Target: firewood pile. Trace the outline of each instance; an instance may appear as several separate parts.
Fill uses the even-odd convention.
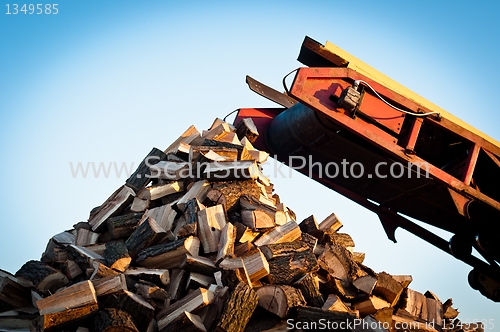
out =
[[[235,128],[218,118],[208,130],[201,134],[192,126],[164,151],[153,148],[129,179],[100,206],[91,211],[87,222],[76,223],[72,229],[53,236],[40,260],[27,262],[13,275],[0,269],[0,330],[37,331],[267,331],[333,330],[356,331],[482,331],[481,326],[460,326],[451,298],[443,302],[430,291],[423,294],[408,288],[412,280],[411,276],[375,272],[363,264],[365,254],[354,251],[354,240],[347,234],[339,232],[342,224],[334,213],[318,224],[314,216],[298,221],[294,212],[283,203],[259,167],[269,155],[251,146],[259,136],[252,121],[248,118]]]

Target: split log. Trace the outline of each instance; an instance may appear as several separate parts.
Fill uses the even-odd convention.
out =
[[[165,286],[169,285],[170,281],[170,277],[168,269],[158,269],[136,268],[129,268],[124,272],[126,276],[151,282],[157,285],[161,286]]]
[[[269,260],[269,278],[272,284],[280,284],[289,285],[299,280],[307,274],[317,271],[319,268],[318,262],[315,255],[308,250],[300,252],[295,252],[286,256],[280,256]]]
[[[191,146],[189,153],[189,161],[198,167],[196,175],[201,178],[201,174],[200,172],[204,166],[208,163],[215,161],[237,161],[240,153],[238,149],[229,147],[219,146]]]
[[[265,257],[259,249],[258,249],[242,257],[243,261],[243,267],[251,282],[256,281],[268,275],[270,270],[269,271],[269,266],[268,262]]]
[[[139,332],[133,321],[131,317],[127,312],[111,308],[107,308],[100,311],[98,313],[92,320],[92,331],[99,332],[117,332],[121,331],[128,332]]]
[[[158,224],[162,228],[167,232],[171,230],[177,213],[172,207],[172,204],[167,204],[151,209],[150,209],[145,212],[145,216],[153,218]]]
[[[208,163],[203,173],[204,178],[210,181],[235,180],[260,179],[262,175],[256,162],[252,160],[240,160],[238,161],[223,161]]]
[[[205,207],[199,202],[197,198],[193,198],[186,203],[185,208],[184,214],[177,221],[175,225],[174,234],[175,236],[179,237],[198,236],[198,212]]]
[[[225,206],[227,213],[229,214],[240,209],[240,205],[239,200],[241,196],[245,194],[258,197],[261,191],[255,180],[247,180],[243,181],[234,181],[216,182],[212,183],[213,189],[217,190],[224,196]]]
[[[310,252],[314,252],[316,248],[318,241],[319,240],[315,237],[307,233],[303,233],[302,231],[301,237],[301,241],[305,243],[309,248],[312,251]]]
[[[156,185],[150,186],[143,189],[137,193],[137,197],[144,200],[155,200],[174,193],[182,192],[184,189],[184,185],[182,182],[175,181],[166,184]]]
[[[150,283],[145,281],[141,281],[135,285],[136,287],[136,291],[137,295],[141,296],[146,299],[149,300],[157,300],[162,301],[169,300],[170,298],[170,294],[164,289],[159,287],[153,283]]]
[[[86,248],[87,247],[82,247],[71,244],[71,245],[67,246],[66,249],[69,258],[70,258],[80,265],[81,269],[92,268],[95,262],[106,262],[105,258],[101,255],[93,251]]]
[[[28,282],[39,291],[47,291],[54,292],[59,288],[69,283],[68,278],[64,274],[48,265],[39,261],[33,260],[26,263],[16,272],[15,276],[16,278],[24,280]]]
[[[78,320],[86,317],[98,310],[98,305],[94,287],[90,281],[85,281],[73,285],[36,302],[40,314],[40,318],[38,324],[45,329],[56,327],[68,322]]]
[[[327,311],[342,312],[351,313],[357,316],[355,317],[359,319],[359,312],[355,310],[354,311],[347,307],[338,296],[334,294],[330,294],[322,307],[322,309]]]
[[[199,202],[203,202],[208,192],[211,188],[209,182],[205,181],[206,180],[202,180],[194,183],[188,191],[184,195],[176,204],[177,208],[181,211],[184,211],[186,203],[195,197]]]
[[[355,247],[355,244],[352,238],[349,234],[344,233],[340,233],[334,232],[336,233],[326,233],[323,239],[323,243],[336,243],[348,249],[351,248],[351,249]]]
[[[404,288],[400,283],[395,280],[392,276],[385,272],[378,273],[377,282],[375,287],[373,293],[381,297],[390,303],[391,307],[395,306],[398,302]]]
[[[227,257],[232,257],[234,254],[234,247],[237,234],[237,230],[232,223],[228,222],[221,231],[220,241],[219,241],[217,253],[216,262],[220,262]]]
[[[393,275],[392,277],[397,281],[404,287],[402,288],[407,288],[412,281],[413,279],[411,275]]]
[[[212,276],[218,269],[215,264],[211,259],[205,257],[199,256],[193,256],[187,253],[183,262],[181,268],[186,270],[190,272],[200,273],[205,275]]]
[[[107,227],[112,239],[126,238],[131,235],[137,225],[143,214],[144,213],[131,213],[120,216],[112,217],[107,220]]]
[[[94,244],[96,244],[99,236],[99,234],[83,228],[79,228],[81,229],[78,229],[75,241],[76,246],[86,246]]]
[[[134,213],[143,212],[147,210],[150,206],[151,202],[149,199],[143,199],[136,197],[134,197],[130,209],[130,211]]]
[[[229,294],[229,287],[218,286],[214,289],[212,286],[211,288],[214,293],[214,301],[209,305],[203,308],[199,312],[200,317],[202,320],[204,325],[209,332],[215,330],[216,325],[219,321],[221,317],[223,310]]]
[[[177,153],[180,144],[184,143],[185,144],[189,144],[195,139],[201,136],[200,135],[200,134],[196,128],[192,125],[185,131],[185,132],[164,151],[165,154],[173,154]]]
[[[145,187],[150,182],[152,178],[150,168],[151,166],[156,164],[167,159],[167,155],[162,151],[154,147],[143,160],[140,164],[136,170],[125,182],[127,186],[131,188],[137,193]]]
[[[282,285],[270,285],[261,287],[256,291],[258,298],[258,305],[281,318],[285,318],[291,309],[300,306],[305,306],[306,302],[300,290],[297,289],[290,286]]]
[[[180,331],[185,332],[206,332],[207,330],[201,318],[197,315],[184,311],[177,319],[165,327],[161,332],[176,332]]]
[[[332,233],[336,232],[342,227],[342,223],[340,221],[334,213],[330,215],[321,222],[318,229],[326,233]]]
[[[351,253],[341,246],[332,242],[331,244],[327,244],[325,251],[323,253],[318,259],[320,266],[333,277],[341,280],[349,284],[354,280],[367,274],[354,262],[353,262]]]
[[[318,275],[320,284],[320,289],[322,293],[331,294],[338,294],[344,302],[345,301],[350,302],[355,301],[358,297],[358,290],[354,287],[350,281],[347,282],[336,278],[327,273],[326,275],[323,275],[324,270],[320,270]]]
[[[128,252],[126,245],[121,241],[115,241],[106,243],[106,248],[103,254],[104,259],[105,258],[107,266],[118,271],[123,272],[127,269],[130,264],[132,260]]]
[[[369,298],[361,302],[356,303],[354,304],[354,308],[359,311],[359,314],[363,317],[367,315],[374,314],[377,310],[385,308],[390,307],[390,303],[378,297],[374,296],[370,296]]]
[[[127,285],[126,278],[124,274],[115,275],[103,278],[94,280],[92,282],[95,290],[96,296],[102,296],[118,292],[125,290],[128,290]]]
[[[171,181],[176,181],[187,178],[189,177],[190,163],[182,161],[180,162],[170,161],[161,161],[156,164],[151,166],[150,169],[151,177]],[[180,147],[184,153],[189,154],[190,145],[184,145]],[[186,146],[186,150],[182,149]]]
[[[401,310],[405,311],[411,315],[415,317],[420,318],[427,317],[428,314],[427,309],[427,298],[423,294],[408,288],[403,291],[402,300],[400,304]]]
[[[284,225],[275,227],[274,229],[264,235],[253,243],[257,246],[261,246],[273,243],[292,242],[300,238],[301,234],[300,228],[297,223],[293,221],[289,221]]]
[[[156,221],[149,216],[146,220],[139,225],[126,241],[125,244],[131,257],[136,257],[139,252],[145,248],[149,247],[158,243],[167,236],[166,231],[158,225]]]
[[[352,252],[352,255],[353,261],[359,264],[362,264],[364,261],[365,257],[365,253],[359,252]]]
[[[308,306],[317,307],[322,307],[325,301],[319,289],[319,282],[315,276],[311,273],[307,274],[298,281],[297,281],[296,285],[301,291],[306,301]]]
[[[243,268],[238,268],[236,269],[224,269],[221,271],[222,275],[222,280],[223,284],[231,289],[234,289],[241,282],[250,285],[251,283],[250,279],[249,279],[248,275]]]
[[[240,282],[231,294],[224,307],[222,315],[216,329],[217,332],[243,332],[253,313],[258,304],[258,297],[255,291],[246,284],[242,282]]]
[[[202,137],[206,139],[210,139],[217,140],[222,138],[228,134],[232,131],[228,123],[224,122],[222,122],[214,128],[208,131],[203,132]]]
[[[18,308],[25,307],[31,305],[30,296],[30,292],[31,282],[16,278],[15,276],[5,271],[0,270],[0,300],[8,304],[14,308]]]
[[[245,138],[250,142],[253,143],[255,142],[259,135],[257,128],[251,118],[246,118],[241,121],[240,121],[236,127],[236,133],[239,139],[241,140]]]
[[[324,234],[324,232],[320,230],[319,231],[319,226],[317,222],[315,217],[312,215],[302,221],[299,225],[300,228],[302,233],[306,233],[311,235],[317,238],[318,239],[322,239]]]
[[[435,326],[440,328],[443,324],[443,306],[441,302],[437,299],[431,298],[427,298],[426,301],[427,312],[427,316],[421,318],[428,322],[432,322]]]
[[[267,213],[273,218],[277,210],[273,203],[268,202],[266,203],[261,202],[260,199],[256,199],[255,196],[244,194],[239,198],[241,209],[246,210],[261,210]],[[258,181],[256,186],[263,187]],[[262,194],[256,197],[262,197]]]
[[[114,192],[91,216],[87,222],[92,226],[92,231],[99,231],[102,229],[102,225],[105,223],[108,218],[115,216],[121,213],[132,201],[135,196],[135,194],[133,190],[126,186],[122,186]]]
[[[369,275],[367,275],[358,278],[351,283],[359,290],[366,294],[371,295],[377,283],[377,278],[373,276]]]
[[[211,303],[214,299],[214,295],[212,291],[203,288],[199,288],[173,304],[169,305],[162,311],[157,315],[157,320],[159,329],[161,330],[167,326],[172,322],[180,317],[185,311],[190,312],[203,307]]]
[[[93,269],[94,269],[89,279],[91,280],[95,280],[111,276],[115,276],[119,274],[119,272],[112,269],[99,262],[94,262],[93,265]]]
[[[99,303],[104,308],[112,308],[124,311],[130,314],[135,325],[139,331],[145,331],[154,315],[154,308],[140,296],[127,290],[123,290],[106,296]]]
[[[266,257],[269,260],[276,257],[284,256],[288,256],[294,253],[297,253],[305,251],[311,251],[308,245],[301,241],[297,241],[293,242],[273,243],[264,245],[259,248]]]
[[[180,299],[183,295],[185,287],[187,283],[188,271],[181,269],[173,269],[171,275],[168,291],[171,300],[176,301]]]
[[[236,240],[237,241],[241,243],[248,242],[252,242],[262,233],[254,231],[249,227],[246,226],[241,223],[235,221],[234,225],[237,231]]]
[[[216,283],[214,276],[210,276],[203,274],[192,272],[190,272],[187,281],[187,287],[193,289],[200,288],[198,287],[208,288]]]
[[[443,305],[443,318],[446,319],[450,320],[454,319],[458,316],[459,312],[455,309],[452,307],[453,303],[452,299],[450,297]]]
[[[198,212],[198,224],[199,230],[198,234],[205,254],[209,253],[216,252],[218,248],[218,244],[220,240],[221,232],[225,225],[226,225],[227,221],[224,209],[221,205],[217,205],[212,207],[208,207]]]
[[[243,243],[239,243],[235,245],[234,250],[234,256],[238,257],[242,257],[243,256],[249,252],[257,248],[250,242],[245,242]]]
[[[156,245],[143,250],[137,255],[136,262],[141,266],[149,268],[166,269],[177,268],[182,265],[186,252],[197,257],[199,249],[200,243],[198,238],[192,236],[190,237]]]
[[[64,271],[66,276],[71,280],[72,280],[79,276],[84,273],[83,272],[83,271],[80,267],[75,261],[71,260],[68,259],[64,264]]]
[[[259,230],[272,228],[276,226],[275,220],[274,220],[273,216],[262,210],[255,209],[257,210],[241,210],[241,216],[242,224],[249,227],[254,230]]]

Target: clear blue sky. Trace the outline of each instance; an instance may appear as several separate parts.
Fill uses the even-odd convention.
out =
[[[2,184],[0,234],[0,268],[15,272],[26,260],[39,258],[50,237],[87,218],[90,209],[100,204],[124,181],[126,177],[72,178],[70,163],[105,162],[138,163],[153,146],[164,149],[191,123],[204,130],[216,119],[239,107],[265,107],[273,104],[251,93],[243,80],[248,74],[280,90],[283,75],[300,65],[296,59],[305,34],[321,42],[329,40],[440,106],[499,140],[500,113],[496,102],[500,49],[499,5],[496,1],[468,2],[446,1],[277,1],[229,2],[185,1],[66,1],[59,3],[57,15],[5,15],[7,2],[3,1],[0,10],[0,180]],[[366,263],[377,271],[413,275],[412,288],[422,292],[430,289],[444,300],[452,296],[463,320],[493,318],[500,327],[499,307],[468,287],[467,279],[468,267],[401,230],[397,232],[398,243],[394,244],[387,239],[375,215],[294,172],[292,179],[273,179],[278,194],[302,219],[313,213],[320,221],[332,212],[336,213],[356,242],[358,250],[367,253]]]

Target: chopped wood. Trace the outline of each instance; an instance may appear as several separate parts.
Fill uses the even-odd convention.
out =
[[[350,310],[341,300],[338,296],[334,294],[330,294],[322,307],[323,310],[337,311],[344,312],[349,312]]]
[[[270,270],[269,271],[269,266],[268,262],[262,252],[258,248],[256,250],[250,253],[246,254],[243,258],[243,266],[251,282],[256,281],[268,275]]]
[[[255,161],[251,160],[242,160],[240,161],[220,161],[216,162],[208,163],[204,171],[204,177],[210,181],[233,180],[260,179],[261,173]]]
[[[378,273],[377,281],[376,285],[373,291],[373,293],[381,297],[390,303],[391,307],[396,305],[399,300],[399,298],[403,291],[403,286],[392,277],[392,276],[385,272]]]
[[[206,181],[205,180],[201,180],[194,183],[193,185],[186,193],[176,204],[178,209],[182,211],[184,211],[186,203],[194,198],[201,202],[206,198],[206,195],[211,188],[210,189],[210,184]]]
[[[175,301],[181,298],[183,294],[183,291],[187,282],[188,274],[189,274],[186,270],[180,269],[172,269],[172,271],[169,285],[168,292],[170,295],[170,299]]]
[[[158,224],[162,228],[167,232],[171,230],[177,213],[172,207],[172,204],[167,204],[151,209],[147,210],[144,215],[153,218]]]
[[[255,291],[246,284],[242,282],[240,282],[231,294],[224,307],[222,315],[216,329],[217,332],[243,332],[254,311],[258,304],[258,297]]]
[[[189,153],[189,161],[193,163],[197,163],[201,167],[201,165],[214,161],[233,161],[237,160],[240,153],[239,149],[230,147],[218,146],[191,146]],[[196,174],[200,174],[201,168],[200,168]]]
[[[203,274],[211,276],[218,270],[213,260],[202,256],[193,256],[187,253],[181,267],[182,268],[189,271]]]
[[[91,282],[89,281],[84,281],[73,285],[52,295],[35,302],[41,315],[39,323],[44,329],[55,327],[74,320],[80,319],[89,315],[98,310],[98,305],[95,290]]]
[[[161,332],[176,332],[180,331],[185,332],[206,332],[207,330],[201,318],[197,315],[184,311],[178,318],[164,328]]]
[[[94,244],[96,244],[99,236],[99,234],[83,228],[79,228],[81,229],[78,229],[75,241],[76,246],[86,246]]]
[[[367,315],[374,314],[377,310],[385,308],[390,307],[390,303],[376,296],[370,296],[369,298],[363,301],[354,304],[354,308],[359,311],[359,314],[363,317]]]
[[[211,303],[214,299],[214,295],[212,291],[211,291],[201,287],[174,303],[168,306],[162,311],[156,317],[158,324],[159,329],[161,330],[167,326],[172,322],[181,316],[185,311],[190,312],[205,306]]]
[[[333,277],[341,280],[350,284],[354,280],[366,274],[352,259],[351,253],[341,246],[335,243],[331,243],[326,245],[326,249],[318,259],[320,266],[325,270]]]
[[[29,282],[31,286],[35,287],[38,291],[49,291],[54,292],[59,288],[69,283],[68,279],[63,273],[40,261],[33,260],[26,263],[16,272],[15,277]]]
[[[302,233],[306,233],[311,235],[317,238],[318,239],[322,239],[324,234],[324,232],[320,230],[319,231],[319,226],[314,216],[312,215],[302,221],[299,225],[300,228]]]
[[[353,261],[359,264],[362,264],[364,261],[366,255],[364,254],[366,253],[358,252],[352,252],[352,255]]]
[[[272,228],[276,226],[275,220],[274,220],[273,216],[262,210],[241,210],[241,216],[242,224],[249,227],[253,230],[257,230],[268,229]]]
[[[236,228],[232,223],[228,222],[221,231],[220,242],[219,240],[216,262],[221,262],[224,258],[234,256],[234,247],[237,234]]]
[[[158,269],[136,268],[129,268],[124,272],[126,276],[134,277],[154,283],[161,286],[165,286],[169,285],[170,281],[170,277],[169,270],[165,269]]]
[[[239,257],[230,258],[228,257],[223,260],[218,264],[220,268],[225,269],[229,269],[231,270],[243,268],[244,263],[243,262],[243,258]],[[252,252],[254,252],[258,249],[256,249]]]
[[[30,291],[29,288],[32,287],[32,282],[17,278],[13,275],[5,271],[0,270],[0,300],[10,305],[14,308],[19,308],[29,306],[31,303]]]
[[[451,320],[451,319],[455,319],[459,314],[459,313],[456,309],[452,307],[453,304],[452,299],[448,299],[443,305],[443,318]]]
[[[149,247],[158,243],[166,237],[166,231],[158,225],[158,224],[152,217],[148,217],[145,221],[141,223],[129,237],[126,241],[125,244],[131,257],[136,257],[139,252],[145,248]]]
[[[332,213],[320,223],[319,227],[319,231],[320,230],[326,233],[333,233],[338,231],[342,226],[342,224],[335,214],[336,213]]]
[[[402,310],[417,318],[421,318],[425,319],[428,315],[427,306],[427,298],[423,294],[408,288],[403,291],[402,300],[400,304],[401,310]]]
[[[134,197],[130,209],[130,211],[135,213],[142,212],[146,211],[150,206],[151,201],[148,199],[142,199],[138,197]]]
[[[241,223],[235,221],[234,225],[237,231],[236,240],[241,243],[248,242],[252,242],[262,233],[255,231],[254,231],[249,227],[246,226]]]
[[[92,227],[92,231],[101,231],[103,223],[105,223],[108,218],[115,216],[122,212],[132,201],[135,196],[135,194],[133,190],[126,186],[121,186],[103,203],[89,219],[88,222]]]
[[[116,239],[123,238],[130,236],[144,213],[130,213],[120,216],[112,217],[107,220],[107,227],[112,239]]]
[[[103,308],[115,308],[129,313],[134,323],[139,331],[147,330],[146,329],[154,315],[154,308],[142,297],[136,294],[126,290],[124,290],[105,296],[100,302]]]
[[[311,273],[307,274],[298,281],[297,281],[296,285],[301,291],[306,301],[308,306],[317,307],[322,307],[325,301],[319,289],[319,283],[318,279]]]
[[[315,237],[307,233],[303,233],[302,231],[301,237],[301,241],[305,243],[309,248],[312,251],[310,252],[314,252],[316,248],[318,241],[319,240]]]
[[[285,256],[279,256],[269,260],[268,262],[269,266],[269,278],[272,284],[282,284],[289,285],[297,281],[307,274],[317,271],[319,268],[318,262],[315,255],[308,250],[298,252],[294,252]]]
[[[158,300],[163,301],[167,300],[171,297],[170,296],[166,290],[155,285],[155,284],[144,282],[146,281],[141,281],[135,285],[136,289],[137,289],[136,293],[146,299],[151,300]]]
[[[81,268],[75,261],[67,259],[64,263],[65,269],[65,274],[68,278],[72,280],[82,274],[83,274],[83,270]]]
[[[164,153],[167,154],[176,153],[178,149],[180,144],[184,143],[185,144],[189,144],[195,139],[201,136],[200,135],[200,134],[196,128],[192,125],[182,134],[182,135],[167,148],[165,149]]]
[[[275,227],[274,229],[264,235],[254,242],[256,246],[261,246],[272,243],[292,242],[300,238],[301,234],[300,228],[297,223],[293,221],[289,221],[284,225]]]
[[[203,133],[202,137],[206,139],[210,139],[217,140],[222,138],[228,134],[232,131],[228,123],[224,122],[222,122],[212,129]]]
[[[137,197],[144,200],[155,200],[168,195],[180,192],[184,190],[184,184],[178,181],[174,181],[166,184],[158,185],[154,185],[143,189],[137,193]]]
[[[224,209],[221,205],[217,205],[212,207],[208,207],[198,212],[198,222],[199,230],[198,234],[205,253],[209,253],[216,252],[218,248],[218,244],[220,240],[222,230],[225,226],[227,222],[226,215]]]
[[[328,238],[328,243],[334,242],[348,249],[351,249],[355,247],[355,244],[352,238],[349,234],[344,233],[340,233],[334,232],[336,233],[329,233],[325,234],[325,237],[322,242],[325,242],[325,238]]]
[[[95,289],[96,296],[103,296],[109,294],[118,292],[124,290],[128,290],[127,285],[126,279],[124,274],[117,274],[119,275],[110,276],[99,279],[93,280],[92,283]]]
[[[248,242],[240,243],[236,244],[234,250],[234,255],[238,257],[244,256],[247,253],[255,249],[256,248],[252,243],[247,241]]]
[[[152,178],[150,168],[151,166],[156,164],[167,159],[167,155],[162,151],[154,147],[143,160],[140,164],[136,170],[126,181],[126,185],[131,188],[137,193],[145,187],[150,182]]]
[[[152,246],[143,250],[137,255],[136,262],[143,267],[161,269],[168,269],[180,267],[184,260],[186,254],[188,253],[194,256],[197,256],[199,250],[200,242],[198,238],[191,236],[190,237]]]
[[[103,255],[106,260],[107,266],[115,270],[122,272],[126,270],[130,264],[132,260],[128,252],[127,246],[121,241],[114,241],[106,243],[106,248]]]
[[[185,208],[184,214],[179,218],[175,224],[175,227],[173,231],[174,236],[179,237],[198,236],[198,212],[205,208],[195,197],[186,203]]]
[[[214,276],[208,276],[203,274],[192,272],[190,272],[187,281],[187,287],[190,288],[195,288],[200,287],[207,288],[207,289],[212,285],[216,283]]]
[[[258,298],[258,305],[270,312],[275,314],[281,318],[285,318],[291,309],[300,306],[305,306],[306,302],[300,290],[297,289],[290,286],[282,285],[269,285],[258,288],[256,291]]]
[[[268,260],[277,257],[284,256],[288,256],[291,254],[305,251],[310,249],[308,245],[301,241],[294,241],[296,242],[291,242],[275,243],[262,246],[259,248]]]
[[[393,278],[400,283],[403,287],[403,288],[407,288],[412,281],[413,279],[411,275],[392,275]]]
[[[93,263],[93,271],[89,278],[89,280],[99,279],[111,276],[114,276],[119,274],[119,272],[112,269],[101,263],[97,261]]]
[[[236,135],[237,133],[239,139],[241,140],[245,138],[251,143],[255,142],[259,135],[257,128],[251,118],[246,118],[241,121],[240,121],[236,127]]]
[[[150,172],[152,177],[161,179],[165,180],[176,181],[190,177],[189,176],[190,166],[190,162],[161,161],[156,164],[150,167]],[[188,154],[191,147],[188,145],[180,145],[182,151]],[[183,150],[182,148],[187,148],[187,150]]]
[[[92,320],[92,331],[107,332],[119,331],[130,332],[139,332],[133,321],[131,316],[127,312],[120,310],[111,308],[107,308],[99,311]]]
[[[353,281],[352,284],[359,290],[366,294],[371,295],[377,283],[377,278],[371,275],[367,275],[360,277]]]

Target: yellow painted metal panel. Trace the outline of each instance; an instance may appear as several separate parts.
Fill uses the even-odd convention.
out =
[[[440,113],[441,116],[453,122],[463,128],[479,136],[500,148],[500,143],[491,137],[468,124],[462,120],[447,112],[441,108],[407,88],[350,54],[332,43],[327,41],[324,47],[324,49],[342,58],[348,62],[348,67],[362,74],[396,92],[432,111],[436,111]]]

